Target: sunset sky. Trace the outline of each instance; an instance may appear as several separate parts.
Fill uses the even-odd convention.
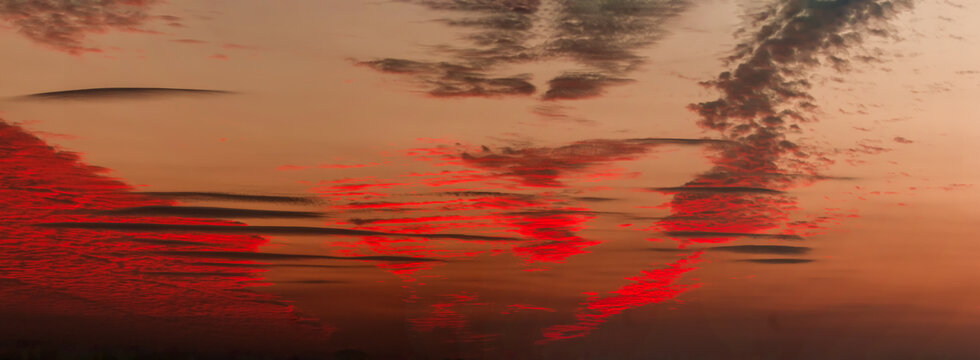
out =
[[[980,208],[980,129],[976,99],[980,99],[980,6],[964,1],[870,0],[470,0],[312,1],[0,0],[0,155],[0,340],[5,344],[26,339],[61,346],[135,346],[209,352],[254,351],[280,356],[357,351],[374,358],[647,359],[658,356],[688,358],[977,358],[974,334],[980,330]]]

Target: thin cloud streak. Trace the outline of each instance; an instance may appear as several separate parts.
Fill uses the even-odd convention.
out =
[[[38,93],[21,96],[20,99],[31,100],[94,100],[117,99],[137,99],[182,96],[225,95],[235,93],[230,91],[202,89],[172,88],[140,87],[110,87],[108,88],[97,88],[79,89]]]
[[[217,192],[135,192],[138,194],[159,198],[168,199],[208,200],[227,201],[250,202],[284,203],[291,204],[318,204],[322,202],[320,199],[311,197],[286,196],[270,195],[240,194]]]
[[[757,254],[777,254],[792,255],[805,254],[810,252],[812,248],[806,247],[771,245],[733,245],[731,246],[718,246],[709,248],[706,250],[714,251],[718,251],[738,253]]]
[[[457,234],[406,234],[361,230],[319,227],[285,226],[191,225],[146,223],[100,222],[60,222],[58,223],[46,223],[36,224],[36,226],[51,228],[132,231],[170,232],[193,233],[238,234],[315,235],[362,236],[389,236],[412,237],[443,238],[465,240],[498,241],[516,241],[521,239],[505,237]]]
[[[773,258],[769,259],[749,259],[737,260],[740,262],[746,262],[762,264],[802,264],[814,262],[816,260],[808,259],[802,259],[780,258]]]
[[[174,216],[189,217],[212,218],[321,218],[326,214],[315,212],[266,210],[211,207],[186,206],[145,206],[141,207],[124,208],[95,212],[95,214],[108,215],[149,216]]]
[[[443,260],[437,259],[416,257],[394,256],[352,256],[348,257],[320,255],[298,254],[265,253],[253,252],[215,251],[159,251],[152,253],[160,255],[233,260],[262,260],[266,261],[289,260],[347,260],[370,261],[411,262],[434,262]]]

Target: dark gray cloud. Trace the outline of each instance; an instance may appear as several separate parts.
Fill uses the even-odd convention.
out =
[[[682,0],[562,0],[556,21],[557,29],[556,38],[546,46],[549,51],[564,55],[593,65],[599,68],[621,73],[633,69],[642,62],[642,58],[634,52],[639,48],[651,44],[666,33],[662,26],[665,21],[682,12],[691,2]]]
[[[0,4],[0,19],[14,26],[20,34],[39,44],[72,54],[80,54],[86,52],[98,52],[102,50],[84,44],[88,34],[101,33],[112,30],[119,31],[145,32],[144,23],[154,18],[146,13],[150,7],[161,1],[154,0],[2,0]]]
[[[807,254],[812,248],[806,247],[772,245],[734,245],[732,246],[719,246],[708,248],[708,250],[715,251],[719,251],[739,253],[758,254],[771,254],[792,255]]]
[[[432,47],[431,52],[444,60],[425,62],[399,58],[390,58],[359,62],[380,71],[409,75],[420,81],[430,94],[436,96],[474,96],[531,95],[536,91],[528,75],[514,76],[495,75],[503,65],[555,59],[573,60],[582,68],[569,71],[549,81],[549,88],[541,98],[551,100],[581,99],[601,95],[605,87],[629,82],[628,75],[645,61],[636,51],[653,43],[666,34],[663,23],[688,7],[689,0],[562,0],[543,2],[536,0],[404,0],[438,10],[449,17],[437,19],[451,28],[461,29],[460,37],[468,42],[468,46],[458,47],[442,45]]]
[[[626,83],[633,80],[622,78],[612,77],[605,74],[592,72],[590,73],[564,73],[548,81],[549,89],[542,97],[546,100],[567,99],[578,99],[598,96],[602,94],[605,87],[618,84]]]
[[[125,208],[95,212],[96,214],[107,215],[152,216],[172,216],[206,218],[316,218],[323,217],[324,213],[300,211],[289,211],[267,210],[247,209],[216,207],[182,206],[144,206],[140,207]]]
[[[285,203],[306,204],[318,204],[322,201],[316,198],[308,197],[268,195],[239,194],[216,192],[139,192],[137,193],[157,198],[172,199],[214,200],[225,201],[252,202]]]
[[[811,69],[821,64],[842,71],[847,69],[847,51],[860,43],[863,37],[887,35],[885,20],[911,2],[904,0],[829,0],[823,1],[777,0],[751,17],[742,34],[742,40],[728,59],[732,69],[721,73],[716,78],[703,84],[718,91],[721,95],[715,100],[692,104],[688,107],[699,115],[698,125],[704,129],[718,132],[729,144],[717,147],[718,151],[709,157],[713,167],[680,187],[651,189],[674,194],[669,206],[672,212],[656,224],[670,236],[685,238],[689,242],[699,242],[699,238],[710,238],[735,236],[760,238],[803,239],[794,235],[762,235],[790,224],[791,213],[799,207],[795,199],[782,192],[795,186],[827,178],[817,172],[833,161],[822,152],[794,143],[789,136],[802,132],[802,126],[811,121],[816,121],[814,99],[810,92]]]
[[[483,152],[474,154],[462,153],[462,160],[471,166],[499,172],[500,176],[516,177],[526,185],[544,187],[558,187],[562,184],[557,180],[569,171],[579,171],[595,165],[615,161],[634,159],[658,145],[698,145],[716,143],[712,140],[699,139],[654,138],[616,140],[606,139],[585,140],[557,147],[530,147],[515,149],[508,146],[495,151],[485,147]]]
[[[773,239],[790,240],[804,240],[800,235],[780,234],[745,233],[733,232],[720,232],[698,231],[665,231],[664,233],[666,236],[678,238],[713,238],[736,237],[759,238]]]
[[[801,264],[814,262],[816,260],[808,259],[803,259],[781,258],[771,258],[767,259],[749,259],[737,260],[743,262],[747,262],[763,264]]]
[[[62,222],[60,223],[47,223],[37,224],[37,226],[53,228],[127,231],[176,233],[206,233],[231,234],[299,235],[374,236],[424,237],[429,238],[443,238],[465,240],[501,241],[511,241],[520,239],[504,237],[458,234],[403,234],[351,229],[316,227],[286,226],[248,226],[226,225],[190,225],[146,223],[96,222]]]
[[[353,256],[347,257],[320,255],[298,254],[262,253],[252,252],[216,251],[159,251],[151,253],[161,255],[216,259],[239,260],[275,261],[288,260],[347,260],[370,261],[413,262],[424,262],[443,261],[438,259],[409,257],[401,256]]]
[[[401,74],[411,74],[424,85],[430,95],[438,97],[465,97],[470,96],[489,97],[511,95],[529,95],[536,91],[535,86],[529,82],[526,76],[521,75],[506,77],[493,77],[485,73],[479,68],[472,66],[454,64],[442,62],[438,63],[423,62],[400,59],[388,58],[378,60],[358,62],[358,64],[380,71]]]
[[[232,94],[233,92],[220,90],[169,88],[137,87],[114,87],[112,88],[91,88],[29,94],[21,97],[22,99],[37,100],[88,100],[111,99],[150,98],[176,96],[188,96],[211,95]]]
[[[749,187],[729,186],[722,187],[716,186],[683,186],[681,187],[665,187],[651,188],[648,190],[664,193],[738,193],[755,194],[779,194],[784,192],[782,191],[770,189]]]
[[[681,138],[635,138],[633,139],[628,139],[627,141],[639,144],[648,145],[660,145],[664,144],[685,145],[717,145],[736,144],[730,140],[718,139],[703,139]]]
[[[604,202],[620,200],[621,199],[602,197],[598,197],[585,196],[581,197],[574,197],[573,199],[575,200],[589,202]]]

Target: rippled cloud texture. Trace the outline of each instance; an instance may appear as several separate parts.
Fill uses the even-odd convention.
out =
[[[86,44],[85,39],[90,34],[103,33],[111,30],[145,32],[142,25],[152,18],[147,12],[148,8],[160,2],[156,0],[1,0],[0,4],[0,19],[14,26],[20,34],[37,43],[72,54],[79,54],[87,52],[101,52],[102,50]]]
[[[570,60],[578,63],[579,68],[569,69],[548,81],[548,88],[540,98],[547,100],[563,100],[587,98],[601,95],[606,87],[630,82],[628,75],[645,61],[637,51],[665,35],[664,23],[688,7],[688,0],[561,0],[551,1],[529,0],[485,0],[463,1],[431,0],[407,1],[449,14],[449,18],[439,20],[448,26],[459,29],[468,47],[437,46],[437,51],[443,59],[435,61],[419,61],[394,57],[362,61],[358,63],[380,71],[411,75],[429,95],[438,97],[528,95],[538,92],[529,74],[499,74],[499,68],[506,65],[549,60]]]

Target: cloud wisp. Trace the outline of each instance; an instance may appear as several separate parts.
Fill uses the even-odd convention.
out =
[[[155,191],[151,192],[138,192],[138,194],[145,195],[151,197],[165,199],[188,200],[200,200],[223,201],[271,203],[294,204],[303,204],[314,205],[323,202],[319,199],[314,197],[294,196],[269,195],[249,194],[242,194],[219,192],[202,192]]]
[[[143,26],[147,22],[155,18],[147,13],[150,8],[160,2],[156,0],[75,0],[71,1],[57,0],[5,0],[0,2],[0,19],[12,25],[23,36],[39,44],[74,55],[90,52],[101,52],[101,49],[85,44],[88,35],[111,31],[148,32]]]
[[[724,143],[716,140],[706,139],[644,138],[620,140],[602,139],[580,141],[557,147],[536,147],[514,148],[506,147],[494,152],[485,147],[481,153],[462,153],[462,161],[470,166],[496,172],[498,176],[519,178],[524,185],[540,187],[561,187],[560,178],[570,172],[581,171],[595,165],[617,161],[632,160],[648,152],[658,145],[699,145]]]
[[[325,214],[317,212],[268,210],[194,206],[143,206],[139,207],[134,207],[92,212],[95,214],[103,215],[130,216],[171,216],[186,217],[209,218],[322,218]]]
[[[664,23],[687,8],[690,2],[686,0],[558,0],[554,1],[524,0],[491,1],[404,0],[450,15],[437,21],[451,28],[457,28],[468,45],[461,47],[446,45],[435,46],[433,50],[442,58],[431,62],[392,57],[356,62],[379,71],[413,77],[430,96],[441,97],[479,96],[484,97],[511,96],[528,96],[537,92],[529,74],[500,75],[500,68],[509,65],[548,60],[570,60],[578,64],[579,68],[568,70],[548,81],[548,88],[541,96],[541,100],[569,100],[600,96],[607,87],[630,82],[629,75],[645,62],[638,50],[655,42],[666,34]]]
[[[516,241],[521,239],[506,237],[444,233],[434,234],[408,234],[337,228],[290,226],[259,226],[225,225],[183,224],[121,222],[52,222],[35,224],[39,227],[70,229],[81,229],[150,232],[204,233],[208,234],[254,234],[277,235],[302,235],[315,236],[319,235],[334,236],[382,236],[419,237],[449,239],[491,241]]]
[[[31,100],[97,100],[120,99],[138,99],[185,96],[226,95],[235,93],[230,91],[201,89],[171,88],[141,87],[111,87],[107,88],[99,88],[77,89],[60,91],[37,93],[21,96],[20,99]]]

